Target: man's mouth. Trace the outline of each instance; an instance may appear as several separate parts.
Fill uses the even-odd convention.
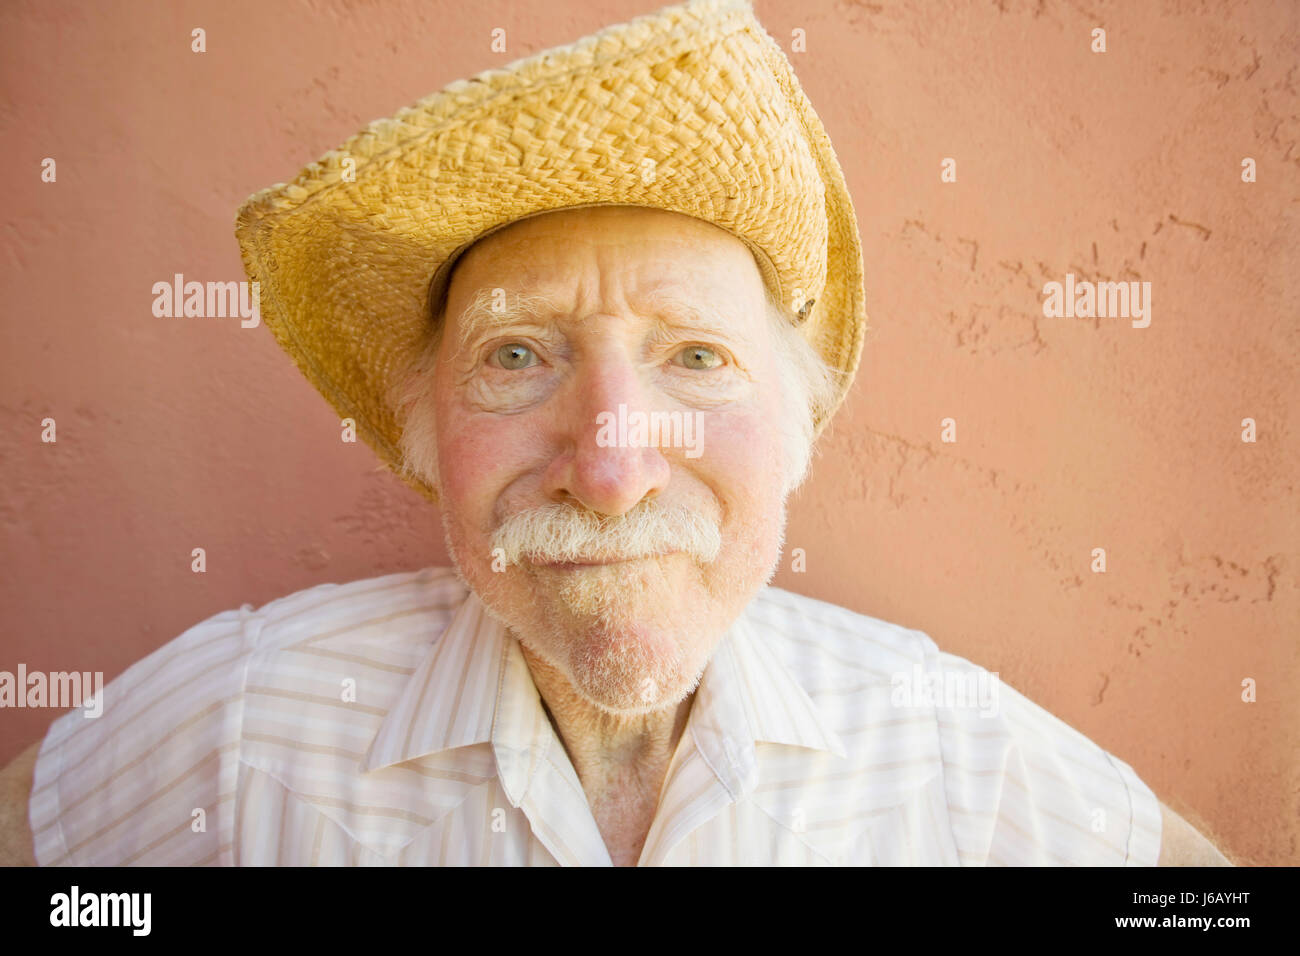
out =
[[[598,557],[584,558],[573,561],[564,561],[554,562],[536,558],[532,559],[533,564],[544,569],[558,571],[574,571],[635,562],[645,560],[655,560],[678,552],[672,551],[639,556],[621,557]]]

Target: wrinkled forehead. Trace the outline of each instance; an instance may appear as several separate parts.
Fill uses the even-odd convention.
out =
[[[740,305],[737,299],[760,303],[765,290],[774,291],[768,277],[776,275],[765,253],[712,223],[679,213],[645,207],[604,205],[550,211],[501,225],[460,250],[443,266],[431,287],[431,315],[437,320],[449,306],[458,312],[484,288],[500,287],[506,290],[562,298],[573,292],[572,281],[577,263],[599,262],[601,273],[611,273],[625,293],[687,296],[706,308],[710,303]]]

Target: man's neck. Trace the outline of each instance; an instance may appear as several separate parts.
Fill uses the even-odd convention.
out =
[[[677,705],[643,715],[613,716],[582,699],[558,670],[540,660],[521,644],[524,656],[548,714],[582,784],[599,827],[616,865],[635,865],[653,819],[661,789],[675,751],[686,726],[694,694]]]

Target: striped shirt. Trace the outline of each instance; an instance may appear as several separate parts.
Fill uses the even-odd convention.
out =
[[[300,591],[255,610],[250,606],[217,614],[136,663],[104,688],[103,715],[93,719],[76,709],[55,720],[40,749],[29,807],[40,865],[611,865],[580,781],[542,705],[517,641],[449,569],[427,569]],[[978,666],[943,652],[924,633],[771,587],[761,591],[721,639],[693,698],[687,724],[667,772],[639,865],[1155,865],[1160,845],[1159,803],[1130,767]]]

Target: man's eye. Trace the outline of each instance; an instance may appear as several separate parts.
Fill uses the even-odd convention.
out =
[[[534,352],[525,345],[518,343],[509,343],[497,349],[495,354],[498,362],[502,367],[508,370],[518,370],[526,368],[534,364],[536,357]]]
[[[690,369],[699,370],[709,370],[722,364],[722,359],[713,349],[700,345],[692,345],[678,353],[679,363]]]

